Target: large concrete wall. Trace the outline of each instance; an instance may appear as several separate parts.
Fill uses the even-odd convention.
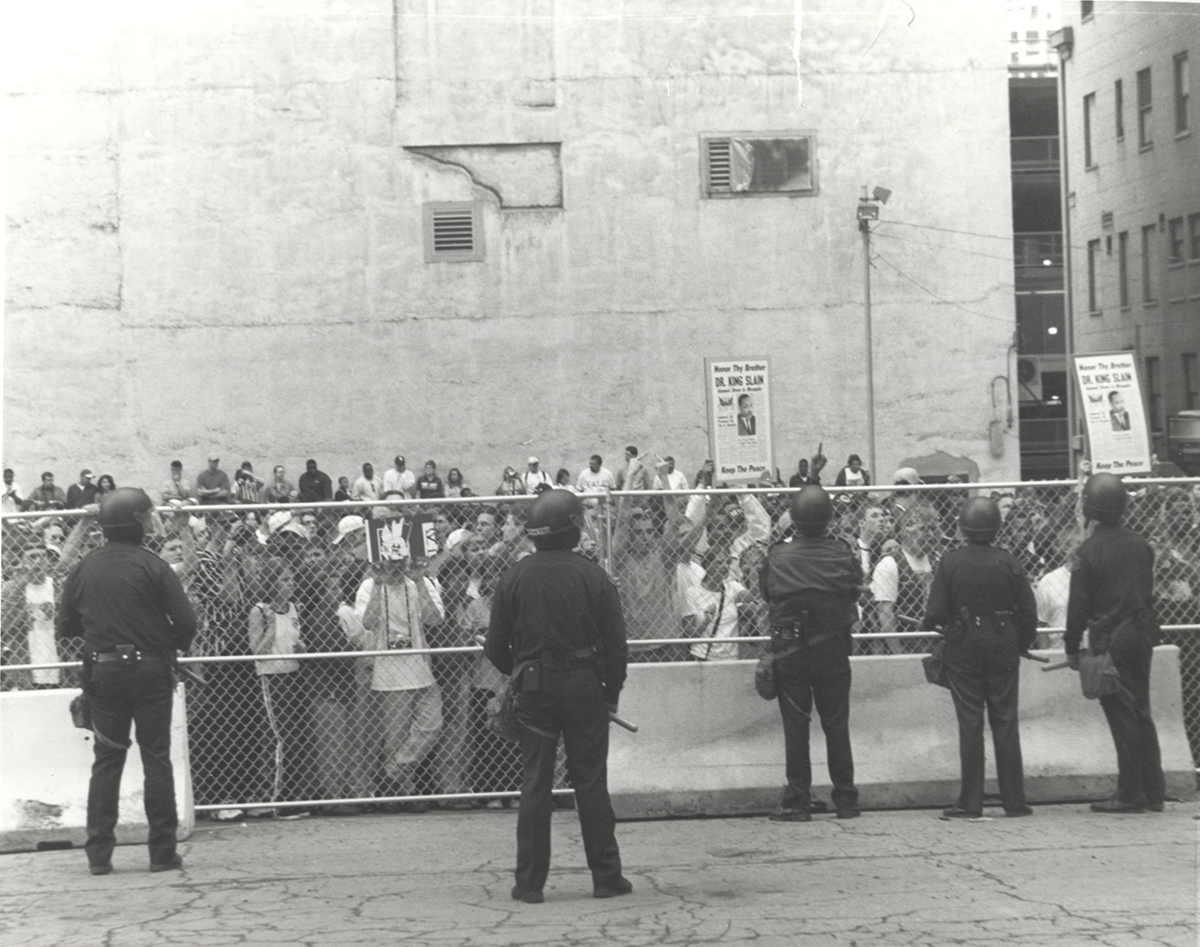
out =
[[[278,4],[252,0],[168,13],[151,4],[92,4],[65,18],[56,5],[10,13],[23,38],[10,64],[3,457],[29,489],[46,466],[67,482],[83,464],[127,482],[157,483],[176,455],[195,473],[213,444],[227,460],[300,467],[312,455],[332,474],[353,474],[364,459],[385,467],[394,453],[462,466],[476,491],[491,489],[502,466],[535,451],[546,466],[579,468],[595,449],[615,465],[625,442],[677,456],[689,472],[708,454],[701,365],[705,356],[772,355],[777,465],[788,471],[821,440],[834,463],[865,448],[862,246],[854,215],[862,184],[894,190],[877,230],[873,276],[878,452],[885,477],[900,458],[939,451],[971,458],[985,479],[1016,476],[1015,430],[992,452],[988,428],[1006,412],[991,383],[1008,372],[1013,323],[1004,5],[979,2],[965,18],[944,3],[807,0],[796,64],[794,2],[777,0],[739,7],[715,0],[600,5],[569,1],[328,0]],[[814,197],[711,200],[700,198],[701,133],[815,131],[820,192]],[[426,264],[421,233],[423,201],[482,200],[486,260]],[[560,145],[504,155],[474,146],[520,143]],[[404,149],[473,147],[448,153]]]

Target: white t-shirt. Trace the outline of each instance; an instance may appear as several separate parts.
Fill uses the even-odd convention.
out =
[[[603,493],[605,489],[616,489],[616,482],[613,473],[608,469],[602,466],[598,472],[593,473],[589,467],[582,471],[576,481],[576,489],[583,494],[596,494]]]
[[[375,587],[375,579],[367,576],[357,592],[354,613],[359,625],[354,630],[363,650],[372,651],[390,650],[397,653],[374,657],[371,689],[377,691],[417,690],[434,685],[429,654],[402,654],[409,649],[423,649],[427,647],[420,615],[421,607],[417,585],[411,578],[405,578],[400,582],[383,584],[381,605],[386,618],[385,626],[372,630],[361,625]],[[444,613],[437,587],[425,577],[426,587],[438,611]]]
[[[746,591],[742,584],[731,578],[724,581],[724,603],[721,603],[722,593],[698,585],[688,589],[684,615],[696,617],[699,634],[702,639],[728,639],[736,636],[738,628],[738,595]],[[692,655],[701,659],[718,660],[732,660],[738,658],[738,647],[737,643],[723,644],[714,644],[707,641],[698,641],[690,646]],[[720,617],[715,614],[719,605],[721,609]]]
[[[410,498],[415,496],[416,490],[416,475],[407,469],[402,472],[393,467],[386,471],[383,476],[383,487],[381,497],[389,493],[399,492]]]
[[[295,603],[289,602],[287,610],[282,613],[276,612],[269,603],[259,603],[256,607],[265,623],[266,641],[252,641],[251,646],[258,653],[289,655],[297,653],[300,649],[300,631],[298,613]],[[255,661],[257,676],[298,672],[300,664],[298,660],[291,658],[282,660],[271,660]],[[256,619],[252,614],[251,618],[252,626]]]
[[[52,577],[48,576],[39,584],[26,583],[26,604],[29,620],[28,643],[31,664],[55,663],[60,660],[56,645],[54,623],[54,583]],[[33,684],[54,685],[61,683],[60,669],[32,670]]]

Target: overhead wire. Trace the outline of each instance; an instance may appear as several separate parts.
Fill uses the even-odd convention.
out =
[[[1011,319],[974,311],[941,296],[901,270],[884,256],[874,250],[871,257],[884,263],[900,276],[933,298],[944,304],[974,316],[992,321],[996,321],[1015,325],[1015,318]]]

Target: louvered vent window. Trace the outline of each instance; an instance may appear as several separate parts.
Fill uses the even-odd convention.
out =
[[[702,185],[704,196],[715,198],[780,195],[793,196],[810,196],[817,193],[815,149],[815,135],[808,132],[763,133],[705,136],[701,137]]]
[[[424,205],[425,257],[427,262],[479,261],[484,259],[482,221],[479,204],[471,202],[437,202]]]

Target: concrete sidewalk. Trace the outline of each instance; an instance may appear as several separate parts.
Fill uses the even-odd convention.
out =
[[[202,823],[181,850],[187,863],[182,873],[148,874],[145,847],[120,847],[110,876],[91,877],[82,850],[0,855],[0,946],[5,947],[274,944],[335,945],[524,945],[659,944],[858,945],[1164,945],[1194,947],[1197,915],[1196,804],[1169,803],[1164,814],[1105,816],[1088,813],[1086,805],[1040,806],[1034,817],[966,823],[938,821],[936,810],[869,812],[856,821],[818,815],[811,824],[774,824],[761,817],[621,823],[617,832],[634,894],[613,900],[593,900],[574,811],[555,812],[555,860],[543,905],[524,905],[510,900],[516,813],[496,811],[311,818],[296,822]]]

